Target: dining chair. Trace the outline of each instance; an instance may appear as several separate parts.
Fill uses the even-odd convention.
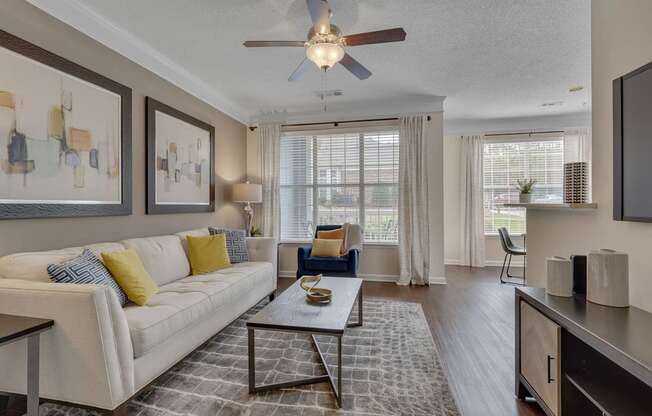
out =
[[[498,231],[502,247],[505,255],[500,275],[500,282],[503,283],[518,285],[526,285],[526,260],[527,252],[525,247],[518,246],[514,244],[508,231],[505,227],[500,227]],[[523,276],[514,276],[510,274],[510,268],[513,255],[514,256],[523,256],[524,260],[523,265]],[[504,279],[505,273],[507,278],[512,279],[517,279],[522,281],[510,281]]]

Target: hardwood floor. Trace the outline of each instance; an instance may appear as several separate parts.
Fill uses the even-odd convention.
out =
[[[516,401],[514,394],[514,287],[498,283],[499,268],[471,269],[466,267],[448,266],[446,270],[448,285],[434,285],[428,288],[402,287],[387,283],[364,282],[364,297],[379,297],[416,302],[421,304],[442,359],[448,370],[450,382],[463,415],[468,416],[540,416],[545,415],[535,403]],[[279,279],[279,287],[284,288],[293,283],[295,279]]]

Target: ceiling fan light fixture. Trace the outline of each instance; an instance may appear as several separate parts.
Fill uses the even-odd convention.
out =
[[[345,52],[343,43],[341,39],[328,39],[324,41],[318,39],[314,39],[308,42],[306,52],[307,58],[316,64],[319,68],[323,69],[324,68],[329,69],[343,59]]]

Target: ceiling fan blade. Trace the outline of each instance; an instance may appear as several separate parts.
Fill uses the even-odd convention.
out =
[[[246,47],[305,47],[305,41],[246,41],[242,44]]]
[[[330,19],[331,11],[330,6],[327,0],[306,0],[309,11],[314,27],[315,33],[326,34],[330,33]]]
[[[304,59],[297,67],[287,80],[290,82],[298,81],[304,74],[311,65],[312,62],[306,58],[304,58]]]
[[[406,37],[406,33],[403,28],[395,28],[391,29],[363,33],[346,36],[344,38],[347,46],[357,46],[362,45],[384,43],[404,41]]]
[[[370,77],[372,74],[371,72],[356,60],[347,53],[339,63],[342,65],[352,73],[360,80],[364,80]]]

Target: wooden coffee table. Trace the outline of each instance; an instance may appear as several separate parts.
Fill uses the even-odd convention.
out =
[[[336,277],[328,277],[324,276],[317,287],[327,288],[333,291],[332,303],[322,305],[309,303],[306,299],[306,293],[300,286],[300,281],[296,282],[282,293],[278,298],[266,306],[247,322],[248,336],[249,383],[249,392],[254,393],[289,387],[318,383],[328,381],[336,398],[338,406],[342,406],[342,338],[347,327],[363,326],[363,306],[362,281],[356,278]],[[255,329],[303,333],[310,334],[314,346],[326,370],[325,375],[296,380],[280,383],[256,386],[255,379]],[[326,363],[325,357],[318,344],[315,335],[326,335],[338,337],[338,346],[337,379]],[[351,324],[347,323],[355,304],[358,300],[358,322]]]

